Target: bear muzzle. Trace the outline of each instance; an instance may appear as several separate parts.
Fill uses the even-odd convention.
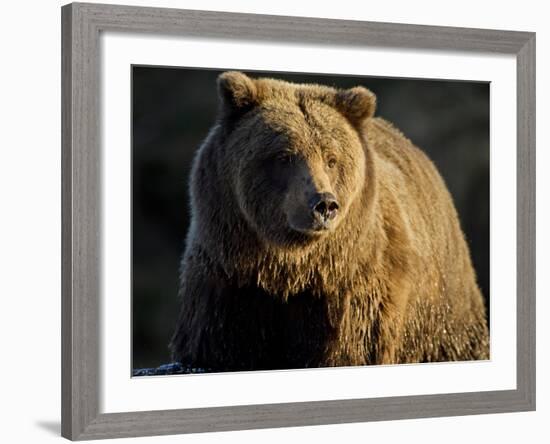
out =
[[[335,197],[332,193],[316,193],[309,201],[309,206],[313,220],[312,229],[315,231],[325,230],[330,228],[330,222],[337,217],[339,210],[339,205]]]

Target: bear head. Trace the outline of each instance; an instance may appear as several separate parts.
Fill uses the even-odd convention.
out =
[[[220,127],[223,133],[219,156],[221,174],[230,173],[230,185],[238,210],[260,239],[275,247],[301,246],[313,243],[338,230],[355,200],[365,185],[366,158],[363,136],[363,127],[366,120],[373,116],[377,100],[373,93],[362,87],[340,90],[325,86],[305,84],[295,84],[267,78],[253,79],[240,72],[225,72],[218,77],[218,88],[220,99]]]

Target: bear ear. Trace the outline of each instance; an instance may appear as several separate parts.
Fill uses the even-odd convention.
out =
[[[376,95],[364,87],[359,86],[350,89],[342,90],[337,92],[335,98],[335,106],[353,125],[358,127],[368,118],[373,117],[376,109]]]
[[[257,104],[258,96],[258,91],[255,81],[241,72],[233,71],[223,72],[217,79],[218,88],[218,92],[224,108],[233,112],[247,109]]]

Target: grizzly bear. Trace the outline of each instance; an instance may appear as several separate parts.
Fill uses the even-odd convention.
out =
[[[254,79],[240,72],[225,72],[218,77],[220,108],[217,122],[196,154],[190,180],[191,221],[181,265],[181,311],[170,345],[174,360],[215,371],[275,369],[489,359],[489,336],[484,304],[454,204],[442,178],[430,160],[390,123],[375,116],[376,96],[364,86],[341,90],[326,86],[294,83],[265,78]]]

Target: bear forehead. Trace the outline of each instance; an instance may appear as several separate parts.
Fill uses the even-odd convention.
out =
[[[279,141],[284,140],[292,145],[308,145],[312,144],[323,147],[334,147],[343,142],[348,142],[354,137],[353,132],[343,116],[330,106],[318,100],[309,98],[301,98],[293,100],[266,100],[258,110],[261,121],[268,131],[276,133]]]
[[[313,138],[317,139],[322,138],[341,140],[349,138],[352,134],[351,128],[343,115],[331,105],[327,97],[336,92],[333,88],[316,85],[291,84],[283,81],[261,79],[257,81],[261,87],[260,92],[262,100],[258,110],[263,122],[274,131],[287,135],[290,139]]]

